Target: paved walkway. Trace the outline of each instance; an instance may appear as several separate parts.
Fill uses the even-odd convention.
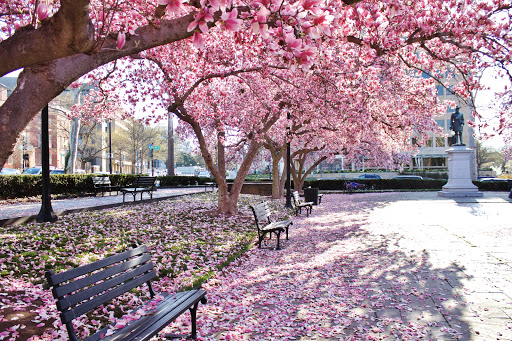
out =
[[[116,195],[114,191],[112,195],[83,197],[66,199],[52,200],[52,208],[54,212],[59,215],[65,212],[80,209],[90,209],[98,207],[111,207],[123,204],[123,198],[122,194]],[[38,214],[41,208],[41,202],[32,202],[28,203],[20,203],[5,205],[0,204],[0,221],[14,220],[18,220],[22,221],[30,217]],[[185,187],[181,188],[160,188],[153,193],[153,199],[161,199],[188,194],[191,194],[200,192],[211,191],[211,187]],[[129,194],[125,198],[126,202],[133,202],[133,196]],[[142,199],[147,201],[151,197],[145,192]],[[140,201],[140,193],[137,196],[137,202]]]
[[[326,194],[321,205],[315,208],[311,216],[294,219],[289,241],[283,241],[284,250],[252,249],[242,259],[225,270],[223,275],[207,283],[209,304],[200,308],[198,323],[202,340],[471,340],[512,340],[512,202],[505,193],[485,193],[484,198],[455,200],[437,197],[437,193],[369,193],[365,194]]]

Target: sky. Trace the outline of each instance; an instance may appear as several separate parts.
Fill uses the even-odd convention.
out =
[[[487,90],[482,90],[478,91],[475,97],[477,111],[486,119],[490,121],[487,122],[492,126],[496,126],[498,124],[497,120],[493,120],[499,110],[496,106],[495,95],[496,93],[504,91],[506,86],[510,89],[510,84],[504,79],[499,77],[497,71],[494,69],[488,69],[482,74],[481,83],[490,88]],[[498,136],[482,143],[489,147],[498,148],[503,147],[504,143],[502,137]]]

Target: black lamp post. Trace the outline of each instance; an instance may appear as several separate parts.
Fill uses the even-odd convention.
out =
[[[108,122],[109,136],[109,164],[110,174],[112,174],[113,173],[112,168],[112,145],[111,136],[112,138],[111,129],[111,120],[110,118]]]
[[[51,204],[50,187],[50,183],[49,156],[49,140],[48,117],[48,105],[42,110],[41,117],[41,128],[42,168],[42,203],[40,211],[36,218],[36,222],[53,222],[57,220],[57,216],[53,211]]]
[[[292,208],[291,201],[291,163],[290,140],[289,142],[290,134],[290,127],[289,123],[290,119],[290,113],[288,110],[287,117],[288,121],[287,134],[287,162],[286,166],[287,168],[286,189],[286,202],[285,207],[288,208]]]

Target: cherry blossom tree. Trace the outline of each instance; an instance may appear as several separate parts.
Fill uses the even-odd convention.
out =
[[[248,3],[233,1],[205,0],[201,1],[139,0],[127,2],[89,0],[31,1],[14,0],[0,3],[0,28],[2,32],[0,46],[1,74],[23,67],[17,87],[0,109],[0,128],[3,138],[0,144],[0,163],[4,162],[11,152],[17,136],[32,117],[51,100],[78,78],[100,66],[154,47],[191,38],[196,47],[201,47],[208,36],[215,39],[218,29],[254,34],[254,38],[246,41],[246,48],[256,54],[262,51],[272,53],[287,63],[307,68],[357,50],[358,60],[365,63],[389,55],[399,58],[406,67],[423,71],[440,81],[448,73],[455,72],[462,77],[462,82],[452,90],[471,102],[471,90],[478,87],[475,70],[490,66],[506,67],[510,65],[510,1],[496,0],[409,1],[401,0],[346,0],[339,2],[328,2],[319,0],[285,1],[255,1]],[[356,62],[343,65],[343,72],[350,73]],[[239,39],[235,33],[231,39]]]
[[[292,84],[297,90],[289,103],[290,119],[286,124],[289,128],[283,127],[272,129],[266,137],[265,146],[270,150],[275,168],[284,154],[287,141],[291,141],[291,171],[296,191],[301,189],[305,179],[321,162],[332,159],[335,155],[344,154],[347,160],[360,158],[363,154],[377,164],[383,165],[392,163],[394,153],[412,148],[409,142],[413,134],[426,136],[427,132],[437,130],[434,117],[445,112],[445,105],[436,101],[434,82],[430,79],[424,79],[413,72],[403,69],[397,61],[390,57],[378,64],[368,65],[353,70],[350,77],[336,72],[337,68],[332,66],[324,70],[316,70],[314,74],[307,77],[295,77]],[[284,172],[280,177],[274,169],[273,196],[281,197],[284,186]]]

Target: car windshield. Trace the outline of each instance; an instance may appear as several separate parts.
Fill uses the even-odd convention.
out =
[[[26,169],[24,172],[24,174],[36,174],[41,170],[38,168],[28,168],[30,169]]]
[[[7,175],[13,175],[18,173],[16,169],[5,168],[0,171],[0,174]]]

